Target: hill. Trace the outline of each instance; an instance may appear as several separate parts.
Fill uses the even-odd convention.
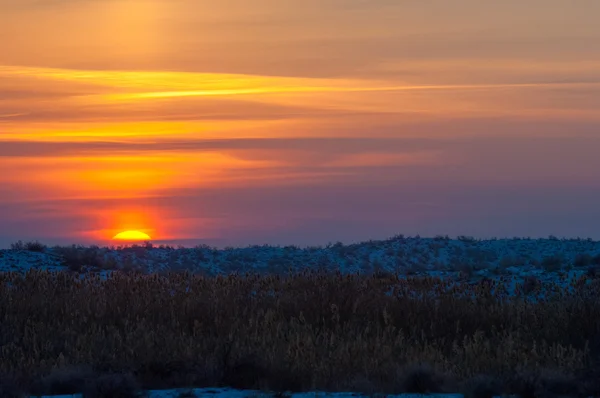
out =
[[[544,280],[567,281],[582,274],[594,275],[600,267],[600,242],[587,239],[559,239],[552,237],[545,239],[520,238],[480,240],[468,237],[451,238],[438,236],[433,238],[407,237],[400,235],[389,239],[345,245],[338,243],[320,247],[272,246],[256,246],[220,249],[204,246],[190,248],[163,246],[155,246],[150,243],[123,247],[45,246],[36,242],[14,244],[12,249],[0,250],[0,272],[24,272],[31,269],[68,270],[81,273],[94,272],[104,274],[118,270],[146,273],[189,272],[210,275],[234,273],[282,273],[307,269],[369,274],[426,275],[465,280],[512,278],[519,280],[531,276]]]

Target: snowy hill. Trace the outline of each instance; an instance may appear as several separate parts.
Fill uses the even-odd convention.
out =
[[[503,239],[481,240],[465,237],[454,239],[446,237],[425,238],[396,236],[390,239],[346,245],[340,243],[321,247],[300,248],[293,246],[280,247],[264,246],[218,249],[205,246],[190,248],[157,247],[150,244],[137,246],[110,248],[71,246],[46,248],[39,245],[17,245],[15,249],[0,250],[0,272],[23,272],[30,269],[69,270],[77,272],[97,272],[102,274],[116,270],[134,270],[146,273],[187,271],[212,275],[235,272],[282,273],[307,269],[373,274],[387,272],[402,275],[426,275],[475,280],[485,277],[494,279],[521,278],[531,275],[541,280],[567,280],[584,274],[595,275],[596,268],[600,269],[600,242],[581,239],[563,240],[551,237],[547,239]]]

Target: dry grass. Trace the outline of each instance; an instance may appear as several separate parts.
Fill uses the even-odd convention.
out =
[[[590,371],[600,356],[600,281],[574,281],[572,293],[555,285],[542,300],[527,300],[521,295],[503,298],[501,282],[490,281],[473,285],[452,283],[431,277],[400,279],[392,275],[365,276],[307,272],[286,276],[232,275],[225,277],[205,277],[186,273],[163,276],[115,273],[106,280],[90,274],[81,279],[74,274],[31,271],[26,274],[0,274],[0,373],[14,376],[25,385],[34,385],[61,371],[89,366],[97,374],[120,372],[132,374],[145,388],[228,386],[269,390],[343,390],[359,383],[366,389],[388,394],[410,390],[435,391],[485,373],[506,381],[505,388],[527,390],[527,382],[515,380],[515,368],[532,375],[533,388],[541,388],[540,375],[550,368],[569,379]],[[427,364],[415,369],[411,364]]]

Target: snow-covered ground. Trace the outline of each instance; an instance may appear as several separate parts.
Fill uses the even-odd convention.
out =
[[[156,390],[148,392],[147,398],[192,398],[196,397],[213,398],[266,398],[275,396],[274,394],[270,394],[259,391],[229,389],[225,388],[208,388],[204,389]],[[293,398],[341,398],[360,397],[364,395],[353,393],[336,393],[315,392],[311,393],[299,393],[279,395],[280,397]],[[425,396],[431,398],[462,398],[463,394],[401,394],[399,395],[386,395],[386,397],[413,398],[421,398]],[[44,396],[41,398],[82,398],[81,394],[73,395]]]
[[[478,240],[467,238],[450,239],[445,237],[427,238],[398,236],[387,240],[371,241],[349,245],[335,244],[322,247],[301,248],[293,246],[280,247],[264,246],[218,249],[208,247],[180,248],[142,246],[118,248],[81,247],[75,248],[46,248],[42,253],[25,250],[0,250],[0,272],[22,272],[32,269],[63,270],[70,268],[79,272],[93,272],[105,274],[116,269],[128,269],[149,273],[187,270],[191,272],[212,275],[235,272],[284,273],[293,270],[313,269],[338,270],[344,273],[360,273],[389,272],[404,275],[428,275],[451,279],[476,280],[484,278],[509,280],[516,283],[529,276],[535,276],[540,282],[556,282],[567,285],[572,279],[600,268],[600,242],[581,239],[562,240],[554,238],[542,239],[504,239]]]
[[[121,269],[132,269],[148,273],[176,271],[186,271],[211,275],[234,272],[282,273],[307,269],[339,270],[344,273],[364,273],[389,272],[402,275],[430,275],[450,279],[474,281],[484,278],[502,279],[509,284],[509,291],[529,276],[535,276],[540,282],[554,282],[567,286],[573,279],[586,274],[593,275],[596,269],[600,278],[600,242],[591,240],[527,239],[500,239],[488,240],[405,237],[398,236],[384,241],[372,241],[349,245],[338,244],[310,248],[258,246],[242,248],[215,249],[207,247],[179,248],[141,246],[120,248],[77,247],[69,248],[47,248],[40,252],[24,250],[0,250],[0,272],[25,272],[32,269],[51,270],[69,270],[73,272],[106,274]],[[269,397],[274,395],[257,391],[211,388],[188,390],[157,390],[148,392],[148,398],[176,398],[207,397],[216,398]],[[315,392],[288,394],[282,396],[297,398],[322,397],[342,398],[362,396],[360,394]],[[462,394],[428,394],[432,398],[463,398]],[[403,398],[414,398],[423,396],[418,394],[396,395]],[[73,258],[82,260],[80,264],[73,265]],[[81,397],[81,395],[63,395],[55,397]]]

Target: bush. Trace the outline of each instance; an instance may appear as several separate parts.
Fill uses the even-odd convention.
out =
[[[25,245],[23,241],[20,240],[11,244],[11,250],[17,251],[21,251],[25,250]]]
[[[476,239],[474,237],[461,235],[462,236],[458,236],[457,239],[462,242],[469,243],[475,243],[476,241]]]
[[[555,272],[560,270],[565,261],[561,256],[548,256],[543,258],[541,264],[544,269],[548,272]]]
[[[35,242],[27,242],[25,245],[25,250],[33,252],[44,252],[46,248],[47,247],[43,244],[37,241],[33,241]]]
[[[45,245],[37,241],[24,242],[20,240],[16,242],[11,244],[11,250],[20,251],[43,252],[45,251],[46,247]]]
[[[84,267],[101,268],[105,268],[105,266],[101,250],[99,248],[91,247],[84,247],[73,245],[74,246],[55,247],[54,250],[61,258],[64,266],[68,267],[69,271],[78,273],[82,271]]]
[[[593,261],[593,257],[589,254],[585,253],[587,254],[580,254],[576,256],[574,262],[574,266],[579,267],[585,267],[591,265]]]

